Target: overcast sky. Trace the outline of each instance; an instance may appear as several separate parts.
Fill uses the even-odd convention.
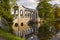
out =
[[[37,3],[40,1],[36,0],[20,0],[16,3],[19,5],[22,5],[28,8],[30,8],[35,9],[37,5]],[[53,1],[49,3],[53,4],[57,4],[55,3],[60,4],[60,1],[58,0],[53,0]]]

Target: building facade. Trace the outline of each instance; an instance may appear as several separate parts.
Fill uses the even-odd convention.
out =
[[[36,10],[27,8],[23,6],[14,6],[14,17],[13,24],[12,29],[13,27],[13,33],[17,35],[17,36],[24,37],[29,34],[33,33],[33,32],[37,33],[37,31],[40,25],[39,22],[40,24],[40,17],[39,19],[38,14]],[[37,25],[36,26],[36,24],[37,24]]]

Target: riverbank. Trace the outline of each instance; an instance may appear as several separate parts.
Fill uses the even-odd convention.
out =
[[[4,39],[5,40],[24,40],[24,39],[11,34],[7,32],[5,32],[0,29],[0,38]]]

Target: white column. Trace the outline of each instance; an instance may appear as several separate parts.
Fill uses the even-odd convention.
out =
[[[18,13],[19,19],[20,17],[20,10],[19,8]]]

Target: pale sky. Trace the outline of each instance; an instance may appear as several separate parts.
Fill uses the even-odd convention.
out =
[[[28,8],[35,9],[37,7],[37,3],[40,1],[36,0],[20,0],[16,3],[19,5],[22,5]],[[50,3],[54,5],[54,4],[58,3],[56,4],[60,4],[60,0],[54,0],[50,2]]]

